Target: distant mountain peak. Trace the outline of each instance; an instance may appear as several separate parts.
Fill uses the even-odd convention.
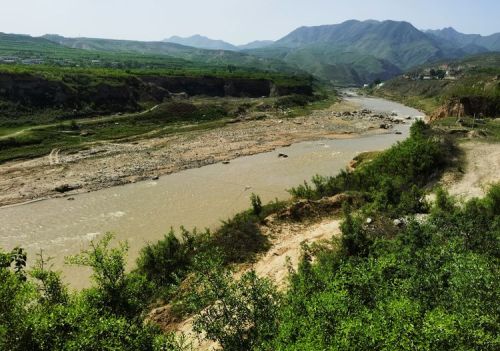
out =
[[[221,50],[230,50],[234,51],[237,50],[236,46],[222,40],[215,40],[199,34],[197,34],[187,37],[173,36],[162,41],[189,46],[202,49]]]
[[[255,40],[257,41],[253,41],[244,45],[239,45],[238,48],[239,50],[243,50],[258,49],[267,47],[275,43],[271,40]]]
[[[488,51],[500,51],[500,33],[493,34],[488,36],[483,36],[479,34],[465,34],[458,31],[452,27],[446,27],[442,29],[424,31],[426,33],[442,40],[447,41],[453,45],[462,49],[474,49],[468,53],[476,53],[481,51],[479,50]]]

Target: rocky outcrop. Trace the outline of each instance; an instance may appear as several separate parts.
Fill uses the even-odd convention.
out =
[[[45,109],[69,109],[81,110],[86,107],[93,111],[106,112],[134,111],[138,110],[140,102],[149,101],[160,103],[174,95],[183,94],[187,96],[206,95],[204,96],[258,97],[277,96],[291,94],[299,94],[312,95],[312,87],[308,85],[278,86],[272,81],[267,79],[235,78],[225,78],[205,76],[196,77],[178,76],[147,76],[113,77],[105,78],[79,74],[65,76],[60,79],[50,79],[32,74],[0,73],[0,100],[20,105],[26,108]]]
[[[500,115],[500,98],[481,96],[468,96],[449,100],[444,106],[442,106],[433,113],[430,118],[431,121],[447,117],[473,116],[480,117],[496,117]]]
[[[27,74],[0,73],[0,97],[6,100],[24,105],[40,108],[55,106],[63,106],[74,103],[75,93],[71,88],[59,81],[53,81]]]
[[[496,97],[476,96],[468,96],[460,98],[460,103],[463,107],[466,115],[471,116],[475,116],[496,117],[500,115],[500,98]]]
[[[464,106],[457,100],[452,100],[454,101],[449,101],[446,105],[442,106],[435,111],[429,118],[430,122],[443,118],[450,116],[463,116],[464,114]]]
[[[143,84],[139,81],[132,79],[125,79],[117,82],[113,81],[108,83],[100,82],[96,84],[89,79],[83,79],[77,84],[73,81],[67,83],[63,80],[53,80],[28,74],[0,73],[0,99],[31,108],[76,109],[89,105],[98,110],[105,111],[137,110],[140,94]]]
[[[265,79],[235,78],[201,77],[176,77],[154,76],[141,77],[141,81],[156,85],[172,93],[179,93],[184,92],[191,96],[200,95],[212,96],[251,97],[255,98],[265,96],[279,96],[300,93],[309,95],[312,94],[312,88],[308,86],[304,86],[300,85],[291,87],[279,87],[269,80]]]
[[[284,85],[272,84],[271,89],[270,96],[276,97],[280,96],[293,95],[305,95],[309,96],[313,95],[313,90],[312,85]]]
[[[331,197],[326,197],[319,200],[297,200],[277,214],[277,218],[282,220],[285,219],[291,219],[297,221],[307,218],[312,218],[318,216],[322,216],[326,214],[332,214],[340,210],[344,202],[352,204],[355,203],[359,203],[363,201],[359,196],[342,193]]]

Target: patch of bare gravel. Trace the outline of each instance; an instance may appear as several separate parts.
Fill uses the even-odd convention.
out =
[[[30,160],[10,162],[0,165],[0,206],[97,190],[117,185],[125,184],[190,168],[198,167],[244,156],[268,151],[298,142],[317,139],[349,137],[368,132],[375,133],[380,131],[380,123],[366,118],[347,120],[339,116],[341,111],[354,111],[356,106],[348,102],[342,102],[325,109],[316,111],[308,116],[293,118],[269,117],[262,120],[249,120],[227,125],[222,128],[193,132],[186,132],[168,136],[121,143],[110,143],[106,142],[89,144],[87,149],[76,152],[69,152],[57,149],[52,151],[50,155]],[[62,194],[55,189],[72,189]]]
[[[461,144],[461,147],[465,153],[465,165],[464,174],[459,178],[448,174],[444,177],[443,182],[451,194],[467,199],[475,197],[483,197],[489,185],[496,182],[500,182],[500,145],[492,143],[485,143],[473,141]]]

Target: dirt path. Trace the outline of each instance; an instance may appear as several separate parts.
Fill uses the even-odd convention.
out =
[[[0,165],[0,206],[31,201],[44,198],[68,195],[57,192],[55,188],[75,189],[68,193],[81,193],[134,182],[187,169],[229,160],[239,157],[269,151],[298,142],[317,139],[351,137],[364,133],[379,133],[388,131],[379,129],[380,121],[364,116],[355,120],[343,118],[340,112],[353,111],[358,107],[346,101],[326,109],[316,111],[308,116],[293,118],[268,117],[262,120],[248,120],[228,125],[222,128],[191,132],[183,132],[159,138],[145,138],[141,140],[119,143],[93,143],[83,150],[70,152],[54,149],[48,157],[42,157],[30,160],[10,162]]]
[[[466,198],[479,197],[484,196],[485,191],[490,183],[500,182],[500,144],[485,143],[474,141],[461,144],[461,148],[465,151],[465,167],[463,175],[453,174],[447,174],[443,179],[443,183],[449,189],[450,194]]]
[[[148,109],[138,113],[114,114],[115,115],[96,117],[79,119],[78,122],[79,125],[90,125],[105,122],[114,121],[118,121],[124,119],[129,118],[134,115],[143,115],[153,111],[157,109],[160,105],[158,104]],[[38,130],[57,126],[61,124],[61,122],[56,123],[52,123],[40,125],[30,126],[9,134],[0,135],[0,140],[5,139],[12,138],[33,130]],[[66,122],[67,124],[71,122]]]

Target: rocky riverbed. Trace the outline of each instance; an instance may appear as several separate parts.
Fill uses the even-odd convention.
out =
[[[72,195],[153,178],[185,169],[198,167],[219,162],[228,162],[237,157],[265,152],[297,142],[327,138],[347,138],[366,133],[390,133],[394,125],[406,122],[386,113],[377,113],[360,107],[348,101],[344,101],[322,110],[318,110],[307,116],[292,118],[284,116],[268,116],[259,119],[243,118],[222,128],[195,132],[181,132],[170,136],[117,143],[99,143],[89,144],[84,150],[68,152],[55,149],[48,156],[29,160],[12,162],[0,165],[0,206],[38,200],[45,198],[67,196],[70,200]]]

